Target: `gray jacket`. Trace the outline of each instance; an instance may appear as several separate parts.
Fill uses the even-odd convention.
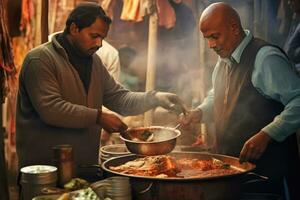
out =
[[[103,105],[111,110],[123,115],[134,115],[142,113],[154,107],[155,105],[152,93],[143,93],[131,92],[125,89],[114,80],[103,66],[98,56],[94,53],[91,79],[88,94],[86,94],[83,84],[77,72],[72,66],[65,51],[56,40],[54,36],[52,41],[35,48],[29,52],[24,61],[19,79],[19,89],[17,101],[16,126],[16,131],[17,153],[19,157],[19,167],[35,164],[52,164],[52,147],[59,144],[69,144],[73,146],[74,152],[74,160],[76,165],[83,164],[97,164],[98,159],[100,132],[101,127],[96,124],[97,110]]]

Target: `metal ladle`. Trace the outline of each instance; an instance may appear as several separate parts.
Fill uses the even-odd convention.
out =
[[[154,138],[154,136],[153,132],[145,131],[140,135],[143,137],[142,141],[147,142],[152,142]],[[174,130],[177,129],[181,126],[181,123],[179,123],[173,128]]]

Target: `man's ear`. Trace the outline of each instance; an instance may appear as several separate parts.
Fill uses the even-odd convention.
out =
[[[233,20],[231,20],[230,23],[230,27],[231,31],[235,34],[233,35],[239,35],[240,33],[240,31],[239,26],[237,22]]]
[[[78,33],[79,30],[77,26],[73,21],[70,26],[70,34],[72,35]]]

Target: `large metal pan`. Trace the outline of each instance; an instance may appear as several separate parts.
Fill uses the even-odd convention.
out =
[[[157,199],[167,199],[178,200],[182,199],[199,200],[236,200],[240,198],[242,184],[246,175],[250,173],[256,166],[247,162],[240,165],[238,158],[216,154],[212,154],[193,152],[176,152],[168,154],[180,158],[188,158],[205,159],[216,158],[232,166],[240,171],[239,173],[235,174],[210,177],[200,178],[163,178],[140,176],[131,175],[115,172],[109,169],[110,166],[117,166],[125,163],[131,160],[141,157],[137,155],[132,155],[119,157],[108,160],[103,163],[102,167],[108,176],[113,176],[117,175],[130,177],[132,189],[132,195],[134,199],[152,200]]]
[[[151,177],[145,176],[141,176],[126,174],[121,173],[113,171],[108,168],[111,166],[118,166],[132,160],[139,158],[143,157],[142,156],[136,155],[131,155],[123,156],[111,159],[103,163],[102,168],[106,171],[116,175],[128,176],[129,177],[139,178],[153,180],[158,180],[167,181],[174,180],[178,181],[195,180],[209,180],[229,177],[236,176],[247,173],[251,171],[255,168],[255,165],[251,163],[247,162],[245,162],[241,164],[237,158],[218,154],[203,153],[193,152],[175,152],[173,153],[167,154],[173,156],[178,159],[183,158],[207,160],[213,158],[215,158],[222,161],[227,164],[231,165],[234,169],[238,169],[239,173],[226,175],[209,177],[199,178],[192,177],[190,178],[171,177],[163,178]]]

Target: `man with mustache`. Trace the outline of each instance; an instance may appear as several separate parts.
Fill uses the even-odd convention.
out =
[[[98,163],[99,142],[100,138],[99,134],[102,127],[108,132],[120,132],[127,129],[127,125],[120,120],[116,115],[102,111],[102,105],[122,115],[136,115],[158,106],[177,112],[183,107],[181,101],[175,94],[158,92],[131,92],[118,84],[103,65],[100,59],[95,53],[102,45],[102,41],[107,35],[111,20],[97,3],[83,3],[74,9],[68,17],[64,32],[53,36],[52,41],[41,45],[31,50],[24,60],[19,79],[19,89],[17,103],[16,126],[17,130],[16,141],[20,167],[37,164],[52,164],[52,147],[61,144],[72,144],[74,154],[75,176],[80,173],[80,165],[93,165]]]
[[[210,48],[218,54],[219,58],[213,73],[213,87],[204,101],[201,105],[182,118],[182,123],[186,125],[196,122],[203,122],[214,121],[216,126],[217,142],[216,151],[219,153],[239,157],[241,162],[248,161],[254,162],[257,167],[255,171],[259,174],[269,177],[269,181],[247,185],[245,192],[273,193],[280,195],[285,200],[284,189],[284,181],[288,188],[291,199],[300,199],[298,183],[299,179],[300,165],[295,131],[300,127],[300,80],[287,57],[282,50],[260,39],[253,37],[249,30],[243,30],[238,13],[228,4],[220,2],[209,5],[203,12],[200,18],[199,27]]]

